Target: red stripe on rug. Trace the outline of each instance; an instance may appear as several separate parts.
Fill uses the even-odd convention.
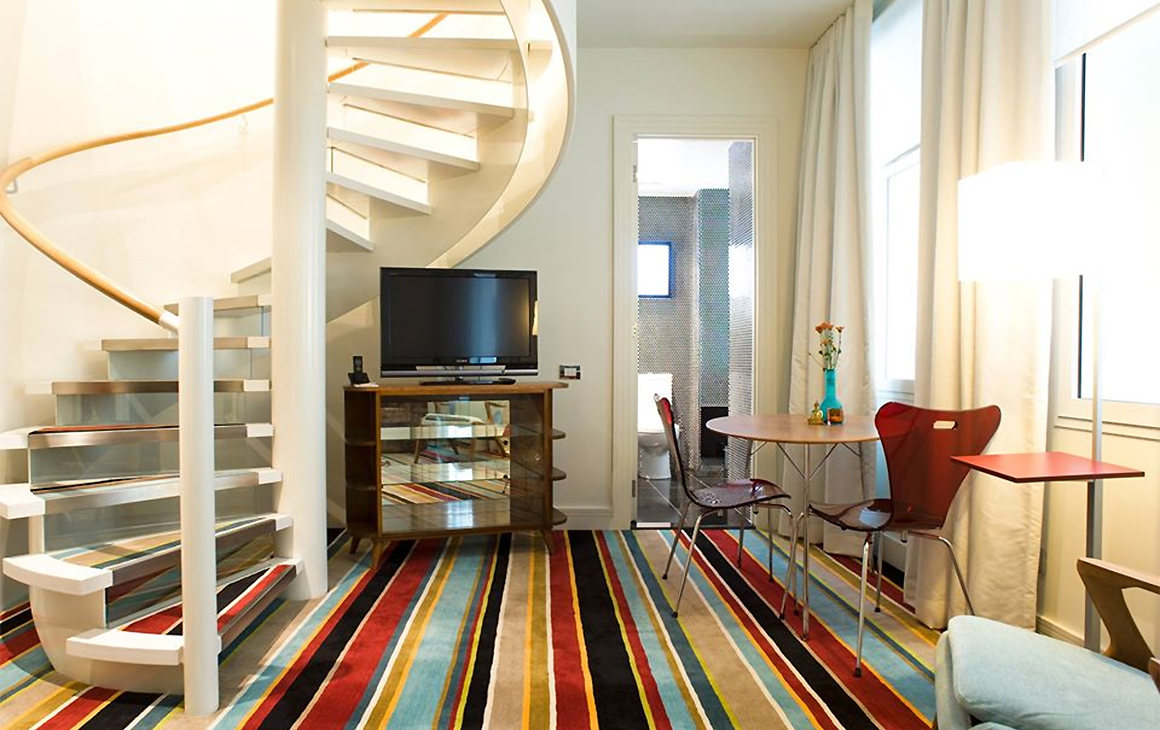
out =
[[[607,545],[605,533],[596,533],[598,546],[604,566],[606,577],[612,590],[623,626],[623,632],[632,653],[638,676],[652,715],[653,727],[672,729],[672,724],[668,717],[647,657],[636,626],[631,614],[631,610]]]
[[[222,612],[218,615],[217,626],[219,633],[223,632],[235,619],[264,597],[272,585],[293,567],[283,564],[278,565],[267,571],[263,577],[251,585]]]
[[[441,553],[439,549],[426,549],[412,555],[389,583],[367,618],[351,638],[337,666],[321,689],[321,694],[296,727],[302,730],[313,728],[325,730],[347,723],[366,694],[375,690],[369,685],[386,648],[406,614],[413,599],[418,596],[434,562]]]
[[[366,588],[367,584],[371,582],[377,570],[377,566],[371,566],[352,588],[342,602],[336,607],[323,625],[315,634],[310,641],[299,653],[293,664],[279,680],[266,694],[261,704],[247,719],[242,728],[248,729],[257,728],[269,713],[278,703],[288,688],[301,673],[327,636],[348,611],[350,606]]]
[[[574,594],[572,588],[573,574],[566,534],[562,531],[553,531],[551,537],[555,543],[555,549],[549,557],[549,581],[551,634],[553,657],[553,679],[555,692],[556,716],[560,727],[590,727],[592,722],[589,712],[589,696],[585,685],[583,663],[587,659],[581,655]],[[560,724],[560,718],[567,718],[566,723]]]
[[[37,726],[38,730],[70,730],[88,717],[102,705],[118,693],[116,690],[94,687],[84,691],[69,702],[54,715],[43,723]]]
[[[154,634],[165,634],[182,623],[182,605],[179,603],[164,610],[144,617],[121,628],[125,631]]]
[[[819,727],[840,730],[840,726],[830,716],[825,705],[814,693],[813,689],[800,677],[792,664],[780,652],[742,604],[698,551],[696,560],[706,576],[720,594],[722,599],[736,615],[738,621],[750,636],[759,649],[773,664],[787,690],[791,692],[814,718]],[[701,534],[720,548],[723,555],[732,556],[736,554],[736,541],[730,540],[727,530],[706,530]],[[769,584],[763,571],[762,578],[767,587],[772,588],[781,584]],[[732,567],[737,566],[731,557],[729,562]],[[781,605],[770,601],[771,607]],[[682,533],[687,546],[687,536]],[[752,559],[747,553],[744,558]],[[780,601],[780,593],[775,597]]]
[[[18,657],[39,643],[39,638],[35,628],[30,625],[17,635],[6,637],[0,644],[0,667]]]
[[[875,671],[864,663],[862,678],[853,677],[854,655],[815,615],[811,625],[810,638],[805,644],[826,667],[851,696],[855,697],[876,720],[892,730],[928,730],[929,724],[906,704]],[[741,572],[746,581],[771,607],[780,606],[781,592],[780,580],[770,584],[766,566],[746,552],[743,558]],[[735,554],[737,542],[725,531],[710,531],[704,533],[726,554]],[[802,616],[788,611],[784,622],[800,637],[802,629]]]

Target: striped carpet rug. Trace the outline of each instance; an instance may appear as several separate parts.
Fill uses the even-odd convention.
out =
[[[214,718],[188,718],[176,697],[113,692],[69,681],[50,670],[24,606],[0,615],[0,723],[6,728],[349,728],[650,728],[926,728],[933,713],[933,646],[937,636],[917,623],[903,607],[897,586],[884,584],[883,612],[869,615],[863,678],[852,677],[858,579],[849,567],[815,551],[813,601],[816,612],[808,644],[797,639],[800,618],[776,619],[782,585],[765,579],[765,544],[751,537],[740,570],[736,566],[736,533],[710,529],[703,537],[678,620],[670,615],[677,579],[659,579],[673,532],[558,532],[553,556],[542,550],[539,536],[515,535],[395,543],[374,570],[367,555],[347,556],[347,536],[336,534],[330,545],[331,592],[314,602],[277,602],[226,651],[221,667],[222,709]],[[779,542],[774,568],[785,569],[784,543]],[[687,534],[676,554],[686,556]]]

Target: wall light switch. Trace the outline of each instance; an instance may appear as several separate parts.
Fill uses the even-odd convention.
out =
[[[559,365],[559,378],[565,380],[577,380],[581,379],[581,365]]]

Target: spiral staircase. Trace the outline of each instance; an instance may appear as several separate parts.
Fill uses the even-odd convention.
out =
[[[454,266],[489,242],[529,206],[554,172],[569,131],[575,94],[570,38],[575,17],[561,19],[549,0],[326,0],[328,63],[325,185],[328,322],[373,298],[379,265]],[[74,275],[167,330],[152,339],[103,339],[108,379],[30,384],[28,394],[55,398],[55,424],[0,433],[0,449],[27,453],[28,483],[0,485],[0,520],[27,520],[30,554],[4,557],[6,576],[27,584],[36,630],[55,669],[74,680],[115,689],[181,693],[189,681],[182,598],[191,591],[182,567],[183,462],[177,449],[187,435],[179,425],[179,332],[186,318],[176,303],[156,307],[135,297],[52,242],[17,211],[19,195],[0,191],[0,215],[24,238]],[[279,428],[271,416],[271,359],[279,346],[277,325],[271,330],[270,279],[278,260],[265,259],[231,275],[238,294],[212,304],[212,514],[217,616],[217,652],[231,643],[303,571],[303,561],[286,549],[287,538],[304,516],[277,510],[279,491],[287,489],[272,446]],[[0,175],[2,190],[33,168],[70,154],[145,136],[171,134],[263,108],[269,100],[196,122],[86,142],[21,160]]]

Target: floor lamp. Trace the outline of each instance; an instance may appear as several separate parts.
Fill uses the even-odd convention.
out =
[[[1092,461],[1102,461],[1101,317],[1099,261],[1109,258],[1109,236],[1107,192],[1102,171],[1090,163],[1038,162],[1016,162],[1003,164],[959,181],[959,278],[963,281],[1019,281],[1083,277],[1083,302],[1091,317],[1092,399]],[[1103,481],[1088,482],[1086,540],[1086,556],[1100,558],[1102,551],[1102,531]],[[1084,646],[1099,651],[1101,622],[1089,597],[1085,606]]]

